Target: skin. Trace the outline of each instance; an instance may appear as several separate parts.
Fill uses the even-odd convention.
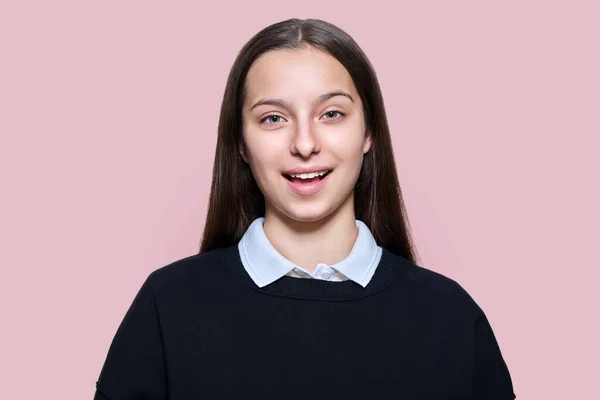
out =
[[[335,58],[320,50],[310,47],[305,47],[299,50],[278,50],[265,53],[253,64],[246,78],[247,93],[242,112],[244,127],[241,155],[249,165],[265,198],[265,233],[272,244],[280,253],[294,263],[313,272],[318,263],[335,264],[348,255],[357,238],[354,208],[354,187],[358,177],[364,155],[371,148],[371,140],[365,129],[362,101],[348,72]],[[293,191],[282,174],[292,168],[322,166],[332,169],[322,190],[312,195],[299,195]],[[332,95],[324,101],[317,102],[318,97],[331,92],[342,92],[348,95]]]

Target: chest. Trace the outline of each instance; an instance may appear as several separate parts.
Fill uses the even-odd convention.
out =
[[[163,327],[169,386],[174,398],[240,398],[249,396],[259,398],[339,398],[390,398],[467,399],[470,391],[472,344],[467,332],[450,319],[420,314],[393,307],[349,307],[337,304],[315,304],[307,310],[305,303],[281,308],[258,304],[236,305],[225,308],[207,308],[183,318],[171,319]]]

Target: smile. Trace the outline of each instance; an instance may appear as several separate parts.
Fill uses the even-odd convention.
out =
[[[311,195],[320,191],[325,184],[331,172],[330,170],[319,171],[291,174],[284,173],[283,176],[289,186],[296,194],[303,195]]]

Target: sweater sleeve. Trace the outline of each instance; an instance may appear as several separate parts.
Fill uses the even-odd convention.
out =
[[[167,398],[165,361],[155,296],[152,291],[152,274],[144,283],[133,301],[119,326],[110,346],[107,356],[96,385],[95,400],[133,400],[137,399],[158,400]]]
[[[473,400],[511,400],[516,399],[513,389],[511,377],[492,329],[486,316],[482,313],[476,322],[475,327],[475,349],[473,379]]]

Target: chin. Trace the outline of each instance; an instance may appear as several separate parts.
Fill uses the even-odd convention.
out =
[[[331,213],[319,212],[312,210],[304,212],[298,210],[294,210],[296,211],[291,211],[285,212],[285,216],[291,220],[296,222],[305,223],[310,223],[319,221],[327,217]]]
[[[328,207],[324,205],[323,206],[315,204],[306,204],[302,205],[298,205],[294,207],[283,207],[278,210],[285,218],[298,223],[314,223],[325,219],[334,214],[337,208],[330,206]]]
[[[290,201],[286,198],[278,199],[279,201],[271,203],[267,202],[267,209],[271,210],[276,218],[282,221],[287,220],[291,222],[304,223],[313,223],[332,218],[335,215],[345,214],[349,210],[352,214],[354,210],[353,205],[354,198],[351,195],[339,202],[325,196],[320,199],[313,199],[313,201],[308,201],[304,199],[297,201]]]

